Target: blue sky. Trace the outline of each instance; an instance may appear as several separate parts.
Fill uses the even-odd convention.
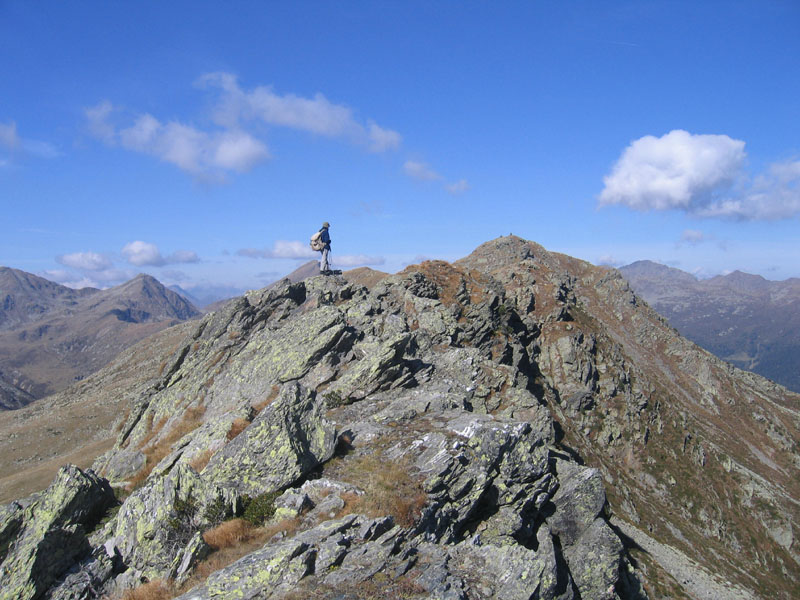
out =
[[[257,289],[309,259],[308,238],[325,220],[330,221],[334,267],[365,265],[392,272],[425,258],[458,259],[486,240],[512,233],[591,262],[618,266],[646,258],[707,276],[739,269],[776,279],[800,276],[800,6],[796,1],[542,2],[34,2],[0,0],[0,205],[2,209],[0,263],[71,285],[112,286],[142,271],[197,292],[211,288]]]

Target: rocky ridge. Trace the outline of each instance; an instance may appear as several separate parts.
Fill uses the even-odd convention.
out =
[[[364,286],[336,277],[319,277],[249,293],[186,329],[185,338],[129,404],[113,449],[97,460],[91,472],[65,467],[47,491],[4,507],[0,513],[1,598],[86,598],[117,594],[148,581],[170,580],[181,598],[631,598],[692,597],[661,553],[643,551],[647,539],[683,557],[731,597],[791,598],[798,587],[798,445],[800,425],[797,395],[754,375],[738,371],[683,339],[635,296],[619,273],[549,252],[533,243],[509,236],[487,243],[457,263],[427,262]],[[191,576],[218,553],[209,535],[262,502],[274,534],[254,550],[198,581]],[[37,569],[55,536],[70,536],[71,555],[56,554],[52,570]],[[107,482],[132,491],[112,511]]]

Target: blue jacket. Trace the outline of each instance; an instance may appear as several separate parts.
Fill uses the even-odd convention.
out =
[[[322,234],[321,236],[321,240],[325,245],[326,247],[330,248],[331,239],[329,235],[328,230],[327,228],[323,228],[320,230]]]

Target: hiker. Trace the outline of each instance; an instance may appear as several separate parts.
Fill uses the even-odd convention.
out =
[[[320,230],[320,235],[319,239],[322,245],[321,251],[320,272],[326,274],[330,269],[328,258],[331,246],[330,247],[331,241],[328,230],[330,225],[327,221],[322,224],[322,228]]]

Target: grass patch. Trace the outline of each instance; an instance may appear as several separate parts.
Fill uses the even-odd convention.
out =
[[[200,405],[186,409],[180,421],[171,429],[167,435],[155,443],[146,446],[162,429],[166,421],[166,417],[162,418],[154,429],[150,431],[140,445],[146,457],[145,465],[130,479],[126,488],[129,493],[141,486],[158,463],[169,454],[172,445],[184,436],[194,430],[202,424],[202,418],[205,412],[205,405]],[[151,423],[153,417],[148,417]]]
[[[252,405],[254,416],[258,414],[278,397],[280,389],[279,385],[273,385],[269,395],[261,401],[257,403]]]
[[[241,433],[250,425],[251,421],[243,418],[237,418],[232,422],[230,427],[226,435],[227,440],[230,441],[237,437]]]
[[[427,501],[427,496],[422,487],[422,479],[413,475],[414,470],[407,459],[388,461],[379,455],[372,454],[343,460],[342,477],[363,489],[365,493],[361,495],[347,493],[340,495],[346,504],[338,516],[354,513],[362,513],[373,518],[390,515],[400,527],[410,527],[414,525]]]
[[[208,463],[213,455],[216,454],[214,450],[207,449],[194,457],[189,461],[189,465],[197,472],[201,472]]]
[[[122,596],[122,600],[168,600],[174,597],[173,587],[163,580],[155,580],[144,584],[134,589],[125,591]]]

